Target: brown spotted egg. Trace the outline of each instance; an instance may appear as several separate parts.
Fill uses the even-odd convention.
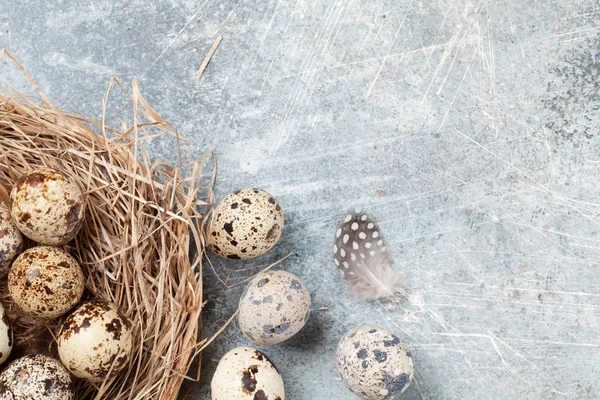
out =
[[[83,273],[79,264],[70,254],[60,248],[49,246],[37,246],[27,250],[17,257],[13,264],[8,276],[8,290],[13,301],[25,315],[51,319],[59,317],[65,313],[78,303],[85,289],[85,283]]]
[[[41,244],[54,245],[65,244],[74,238],[83,224],[85,209],[84,199],[81,191],[74,179],[59,171],[51,168],[40,168],[27,173],[18,179],[14,185],[10,195],[10,203],[12,218],[19,229],[24,235]]]
[[[5,362],[8,358],[12,350],[13,342],[13,333],[11,328],[11,324],[8,318],[5,313],[3,305],[0,302],[0,364]]]
[[[8,272],[11,263],[18,254],[22,251],[24,246],[23,237],[11,218],[9,208],[6,203],[0,202],[0,276],[4,275]]]
[[[284,226],[284,219],[281,207],[276,199],[268,193],[259,189],[241,189],[224,199],[219,205],[214,208],[208,232],[208,245],[219,257],[240,260],[247,260],[265,254],[275,246],[282,234]]]
[[[72,388],[73,384],[69,373],[61,363],[49,356],[39,355],[28,355],[20,358],[14,361],[4,370],[0,376],[0,400],[73,400],[75,396]]]
[[[132,325],[130,321],[114,304],[101,300],[93,300],[83,304],[65,319],[61,328],[58,338],[58,351],[61,361],[74,376],[94,382],[99,382],[116,375],[126,368],[131,357],[133,344]]]
[[[211,400],[285,400],[285,393],[283,380],[274,364],[261,351],[248,347],[237,347],[225,354],[219,362],[211,382]]]
[[[386,329],[375,326],[359,326],[342,337],[338,344],[336,356],[337,360],[337,369],[345,384],[356,394],[363,399],[374,400],[385,400],[394,398],[408,387],[413,377],[413,363],[412,356],[407,345],[403,343],[398,337]]]
[[[241,297],[239,305],[238,324],[244,335],[258,345],[272,345],[280,343],[290,338],[302,329],[309,317],[311,301],[310,292],[304,283],[296,276],[286,271],[270,271],[260,274],[249,283]]]

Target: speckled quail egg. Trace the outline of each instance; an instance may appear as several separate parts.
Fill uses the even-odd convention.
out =
[[[359,326],[342,337],[337,346],[337,369],[346,385],[356,394],[363,399],[374,400],[392,399],[406,389],[409,385],[413,376],[413,363],[411,354],[407,345],[403,343],[396,335],[383,328],[375,326]]]
[[[12,217],[19,230],[26,236],[35,241],[42,244],[55,245],[65,244],[74,238],[83,224],[85,209],[84,199],[81,191],[74,179],[57,170],[49,168],[40,168],[27,173],[18,179],[14,185],[10,195],[10,205]]]
[[[290,338],[302,329],[309,317],[311,301],[309,290],[303,282],[295,275],[286,271],[270,271],[257,275],[248,285],[241,296],[239,307],[238,323],[241,330],[250,340],[259,345],[272,345],[280,343]]]
[[[13,333],[11,328],[11,324],[8,318],[5,313],[3,305],[0,302],[0,364],[5,362],[8,358],[12,350],[13,342]]]
[[[281,376],[274,364],[261,351],[248,347],[238,347],[225,354],[219,362],[211,382],[211,400],[285,400],[284,384]]]
[[[11,218],[9,208],[7,204],[3,202],[0,202],[0,276],[4,275],[8,272],[11,263],[18,254],[22,251],[24,246],[23,237]]]
[[[130,321],[114,304],[101,300],[93,300],[83,304],[65,319],[61,328],[58,338],[58,351],[61,361],[73,375],[94,382],[99,382],[107,378],[113,377],[126,368],[131,357],[133,345],[132,326]]]
[[[208,233],[208,245],[220,257],[239,260],[247,260],[265,254],[276,245],[282,234],[284,226],[284,219],[281,207],[276,199],[268,193],[259,189],[241,189],[224,199],[213,211]]]
[[[8,276],[8,290],[13,301],[20,309],[26,315],[50,319],[60,317],[78,303],[85,289],[85,283],[83,273],[79,264],[72,256],[62,249],[50,246],[37,246],[27,250],[17,257],[13,264]]]
[[[75,397],[72,387],[72,381],[68,372],[62,364],[53,358],[43,355],[28,355],[20,358],[14,361],[4,370],[0,376],[0,400],[73,400]]]

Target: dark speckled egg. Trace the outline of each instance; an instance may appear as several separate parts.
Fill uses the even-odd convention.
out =
[[[242,189],[227,197],[218,205],[214,208],[208,231],[208,246],[220,257],[229,259],[246,260],[265,254],[275,246],[282,234],[284,226],[284,219],[281,207],[276,199],[268,193],[259,189]]]
[[[238,324],[244,335],[258,345],[272,345],[280,343],[290,338],[303,328],[309,316],[311,301],[310,293],[307,287],[297,276],[286,271],[268,271],[257,276],[249,283],[241,297],[239,307]]]
[[[12,262],[18,254],[22,251],[24,246],[23,237],[11,217],[8,205],[0,200],[0,276],[5,275],[8,271]]]
[[[222,357],[217,366],[211,382],[211,400],[285,400],[285,394],[284,383],[278,370],[265,354],[258,350],[248,347],[239,347],[231,350]]]
[[[359,326],[342,337],[338,344],[336,356],[337,360],[337,369],[346,385],[361,398],[369,400],[384,400],[393,399],[408,387],[412,379],[414,373],[412,356],[407,345],[402,342],[398,337],[386,329],[375,326]]]
[[[59,171],[51,168],[40,168],[29,172],[18,179],[11,190],[10,201],[11,214],[14,222],[23,234],[38,243],[50,245],[59,245],[67,243],[75,237],[83,223],[85,211],[84,199],[80,188],[74,179]]]
[[[85,288],[85,283],[83,273],[79,264],[72,256],[60,248],[49,246],[38,246],[29,249],[17,257],[13,264],[8,276],[8,288],[12,299],[22,312],[27,315],[51,319],[61,316],[77,304],[80,300]]]
[[[12,350],[13,344],[13,334],[12,330],[11,323],[6,314],[3,306],[0,302],[0,364],[5,362],[9,357]]]
[[[114,376],[124,370],[127,366],[131,357],[133,344],[132,325],[129,319],[117,309],[114,304],[101,300],[93,300],[83,304],[65,319],[61,328],[58,338],[58,351],[61,361],[73,375],[94,382],[99,382],[110,376]]]
[[[68,372],[62,364],[53,358],[43,355],[28,355],[14,361],[4,370],[0,376],[0,400],[73,400],[75,397],[72,387],[72,381]]]

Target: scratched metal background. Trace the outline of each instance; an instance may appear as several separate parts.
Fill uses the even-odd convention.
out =
[[[289,399],[352,399],[334,370],[333,354],[338,337],[358,323],[377,323],[393,330],[412,346],[416,368],[415,379],[404,399],[600,399],[600,266],[597,255],[600,242],[600,1],[446,0],[246,0],[78,0],[72,1],[3,1],[0,10],[0,45],[9,47],[26,66],[44,91],[58,104],[97,118],[107,79],[115,75],[125,82],[137,77],[148,100],[191,141],[190,151],[195,157],[215,149],[219,159],[218,198],[241,186],[259,186],[275,194],[283,204],[288,223],[284,238],[273,255],[252,263],[214,263],[219,277],[234,282],[248,276],[279,255],[298,253],[283,265],[303,278],[313,291],[314,310],[307,328],[287,344],[264,349],[282,371]],[[410,293],[409,300],[393,309],[382,303],[359,303],[350,298],[331,261],[332,236],[345,211],[360,206],[378,218]],[[234,311],[241,287],[225,291],[207,267],[206,335],[212,334]],[[208,381],[220,356],[233,346],[248,344],[232,325],[205,354],[203,383],[190,387],[194,399],[209,399]],[[218,33],[225,37],[201,81],[194,74]],[[157,140],[151,148],[152,156],[176,163],[172,142]],[[114,101],[110,109],[118,114],[125,102]],[[17,73],[7,72],[8,77],[20,82]]]

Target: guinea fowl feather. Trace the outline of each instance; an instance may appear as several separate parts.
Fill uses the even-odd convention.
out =
[[[352,293],[358,298],[367,300],[393,297],[398,296],[405,296],[404,288],[401,277],[392,267],[389,262],[390,255],[376,223],[364,213],[354,213],[347,216],[341,226],[336,232],[336,236],[334,248],[334,262],[350,285]]]

